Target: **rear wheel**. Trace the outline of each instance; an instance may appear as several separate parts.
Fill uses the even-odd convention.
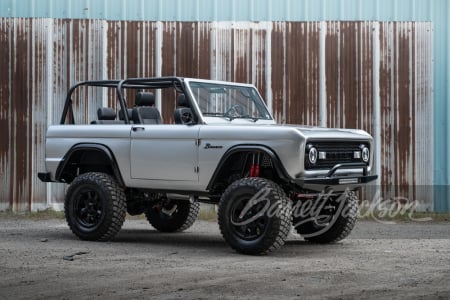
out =
[[[197,201],[192,202],[187,200],[173,200],[163,196],[159,201],[152,205],[145,213],[148,222],[157,230],[163,232],[181,232],[191,227],[197,218],[200,205]]]
[[[227,243],[236,251],[246,254],[264,254],[274,251],[283,245],[288,235],[291,224],[291,204],[284,192],[277,184],[269,180],[262,178],[252,177],[238,180],[231,184],[225,191],[220,200],[218,216],[219,220],[219,226],[222,234]]]
[[[304,239],[315,243],[332,243],[337,242],[347,237],[353,229],[357,219],[358,211],[357,197],[354,192],[346,192],[339,196],[333,198],[327,199],[327,202],[322,211],[320,211],[320,218],[316,218],[319,216],[309,216],[305,218],[294,217],[293,221],[294,227],[299,234],[303,236]]]
[[[126,209],[126,198],[122,189],[110,175],[104,173],[92,172],[88,172],[80,175],[74,179],[67,192],[64,205],[65,209],[65,216],[68,224],[71,230],[75,235],[84,240],[97,240],[104,241],[109,240],[115,236],[121,228],[125,219]]]

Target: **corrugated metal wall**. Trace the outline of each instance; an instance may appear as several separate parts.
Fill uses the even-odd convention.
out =
[[[433,195],[423,193],[420,189],[433,183],[433,157],[428,154],[433,145],[432,44],[432,24],[427,22],[168,22],[0,18],[0,53],[2,60],[0,71],[0,133],[3,141],[0,147],[0,209],[9,208],[16,210],[36,209],[59,205],[63,198],[63,187],[59,184],[42,184],[36,177],[37,171],[43,170],[45,127],[59,121],[65,93],[70,85],[80,80],[145,76],[174,75],[255,83],[279,122],[365,129],[377,138],[377,158],[383,197],[399,196],[422,200],[424,209],[433,209]],[[94,119],[95,109],[103,103],[112,106],[111,95],[92,93],[81,96],[78,115],[79,121]],[[172,111],[171,104],[163,104],[162,110]],[[93,99],[92,105],[84,105],[88,98]],[[170,118],[171,112],[162,117]]]
[[[48,0],[0,0],[0,17],[26,17],[49,18],[84,19],[131,20],[197,21],[267,21],[271,20],[284,21],[352,20],[415,21],[429,21],[432,17],[434,8],[442,9],[448,0],[375,0],[371,1],[363,0],[225,0],[94,0],[72,1]]]

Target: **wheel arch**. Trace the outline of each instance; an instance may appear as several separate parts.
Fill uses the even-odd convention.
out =
[[[258,152],[266,154],[270,157],[272,161],[273,167],[279,179],[283,181],[287,182],[291,181],[290,177],[287,172],[276,153],[270,148],[266,146],[262,145],[255,145],[238,145],[228,149],[222,157],[215,170],[207,186],[207,190],[211,190],[216,182],[220,179],[224,171],[232,160],[237,156]]]
[[[67,183],[71,183],[74,178],[80,174],[94,171],[107,173],[113,176],[121,186],[125,186],[116,160],[112,151],[104,144],[92,143],[81,143],[73,146],[66,154],[58,166],[55,175],[55,180]]]

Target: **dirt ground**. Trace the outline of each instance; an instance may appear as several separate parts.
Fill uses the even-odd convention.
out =
[[[268,256],[247,256],[236,253],[227,246],[221,237],[217,223],[199,220],[187,233],[163,234],[156,231],[143,220],[127,220],[122,230],[114,241],[105,243],[80,241],[71,233],[63,220],[57,219],[35,221],[27,219],[0,218],[0,299],[88,299],[97,298],[120,299],[124,298],[151,299],[245,299],[336,298],[341,299],[368,298],[450,299],[450,222],[432,223],[403,223],[395,225],[385,225],[370,221],[359,222],[349,238],[335,245],[312,245],[292,233],[282,249]],[[62,258],[75,254],[72,261]]]

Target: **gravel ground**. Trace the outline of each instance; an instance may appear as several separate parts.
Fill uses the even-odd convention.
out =
[[[350,237],[340,243],[331,245],[316,245],[303,241],[299,236],[292,234],[282,249],[268,256],[245,256],[232,251],[222,239],[217,224],[213,222],[199,221],[185,233],[165,234],[157,232],[143,220],[127,220],[122,230],[112,242],[87,242],[78,240],[69,230],[64,221],[56,219],[39,221],[6,218],[0,220],[0,299],[52,298],[65,299],[107,298],[112,299],[132,298],[157,299],[244,299],[337,298],[341,299],[366,298],[450,299],[450,223],[403,223],[395,225],[387,225],[369,221],[359,222]],[[77,253],[71,261],[62,259]]]

